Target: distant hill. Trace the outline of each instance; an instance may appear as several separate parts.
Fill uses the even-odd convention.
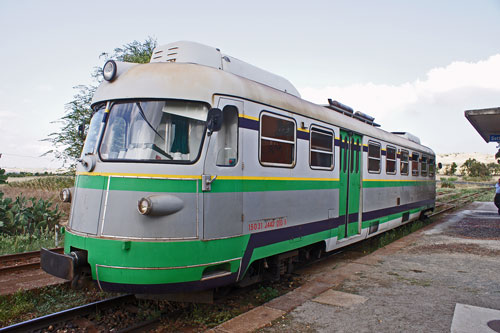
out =
[[[438,154],[436,159],[438,164],[440,162],[444,165],[442,166],[450,165],[454,162],[460,167],[467,159],[471,158],[476,160],[482,163],[488,164],[489,163],[494,163],[496,162],[495,158],[493,154],[479,153],[450,153],[448,154]]]
[[[454,161],[457,165],[457,174],[461,173],[460,172],[460,168],[464,163],[467,159],[471,158],[476,160],[479,162],[486,164],[492,163],[496,163],[496,160],[493,154],[479,153],[459,153],[437,154],[436,159],[438,163],[442,163],[443,167],[439,172],[440,174],[444,174],[446,167],[451,165]]]

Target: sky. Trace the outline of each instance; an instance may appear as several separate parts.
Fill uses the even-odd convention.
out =
[[[99,55],[136,40],[143,41],[149,36],[164,44],[180,40],[189,40],[220,48],[222,52],[284,77],[294,84],[304,99],[321,104],[332,98],[375,117],[384,130],[412,132],[438,154],[461,152],[496,153],[496,143],[485,143],[463,115],[465,110],[500,106],[500,0],[448,0],[308,1],[172,1],[67,1],[1,0],[0,5],[0,62],[3,66],[0,79],[0,168],[58,168],[61,162],[41,155],[52,148],[49,142],[40,141],[61,127],[56,121],[64,116],[66,103],[72,100],[77,85],[93,83],[91,73],[94,67],[104,65]]]

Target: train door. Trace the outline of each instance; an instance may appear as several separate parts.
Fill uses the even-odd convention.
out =
[[[243,202],[241,181],[242,171],[242,147],[238,124],[239,120],[239,113],[243,113],[243,102],[231,99],[221,98],[217,107],[223,111],[223,123],[220,131],[212,133],[208,138],[207,150],[202,179],[203,203],[203,239],[211,239],[238,235],[242,233],[242,224]]]
[[[348,131],[340,130],[340,153],[339,168],[340,178],[339,215],[343,221],[344,227],[339,227],[338,239],[347,238],[352,236],[358,234],[360,230],[359,225],[360,194],[361,182],[361,163],[362,141],[360,135]]]

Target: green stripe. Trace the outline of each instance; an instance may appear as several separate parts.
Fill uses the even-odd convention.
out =
[[[281,253],[289,251],[312,244],[322,241],[329,238],[337,236],[337,228],[329,230],[323,231],[313,234],[297,238],[268,245],[256,248],[253,251],[250,262],[264,258]],[[342,228],[344,227],[342,224]]]
[[[378,221],[380,225],[381,224],[397,219],[402,217],[404,213],[408,212],[411,214],[417,213],[431,207],[432,206],[425,206],[403,212],[389,215],[379,218],[362,222],[362,229],[369,228],[372,223]]]
[[[427,186],[431,185],[434,186],[435,182],[436,181],[386,181],[382,180],[380,181],[363,181],[363,188],[373,188],[394,187],[416,186]]]
[[[196,191],[197,180],[166,179],[153,179],[133,178],[111,177],[110,184],[110,190],[132,191],[151,192],[159,192],[182,193],[195,193]]]
[[[244,192],[277,191],[320,190],[336,189],[340,186],[338,181],[299,180],[270,180],[216,179],[212,184],[211,193]],[[162,179],[140,178],[116,177],[110,177],[110,190],[132,191],[153,192],[184,193],[192,193],[201,192],[201,181],[189,179],[184,180],[180,179]],[[108,177],[102,176],[93,176],[79,175],[76,186],[80,188],[106,189]],[[198,190],[196,187],[198,183]]]
[[[106,189],[107,185],[107,177],[97,176],[93,176],[93,177],[78,175],[76,178],[75,187],[80,188],[97,189],[102,190]]]
[[[326,181],[304,180],[233,180],[217,179],[212,184],[211,192],[250,192],[273,191],[287,191],[310,190],[336,189],[339,185],[338,181]]]

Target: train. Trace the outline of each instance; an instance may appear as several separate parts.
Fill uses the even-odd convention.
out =
[[[71,201],[71,211],[68,224],[65,228],[64,253],[58,254],[42,248],[41,266],[48,273],[75,282],[84,277],[91,278],[103,291],[149,295],[172,295],[180,293],[201,293],[231,285],[245,286],[266,279],[277,279],[290,272],[296,264],[360,241],[418,219],[435,208],[436,160],[433,150],[421,144],[419,138],[409,133],[384,131],[373,117],[332,99],[323,105],[307,102],[287,79],[222,53],[219,49],[194,42],[182,41],[156,47],[148,64],[136,64],[110,60],[103,66],[103,80],[93,96],[92,105],[93,113],[80,159],[77,164],[75,186],[60,193],[64,201]]]

